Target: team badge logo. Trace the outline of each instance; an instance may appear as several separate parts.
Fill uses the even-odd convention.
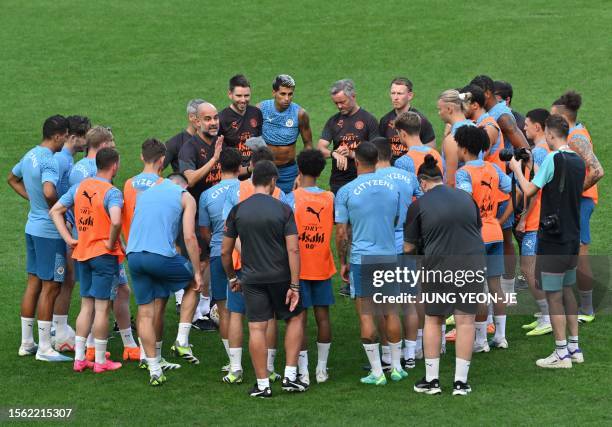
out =
[[[392,129],[394,128],[394,121],[392,120],[391,119],[388,123],[388,127]]]
[[[57,275],[62,276],[64,275],[65,271],[64,267],[58,267],[56,270]]]
[[[338,127],[341,128],[343,127],[343,119],[342,119],[338,121],[337,124]]]
[[[231,127],[234,129],[238,129],[238,123],[237,121],[233,121],[231,124]]]
[[[291,119],[287,119],[286,123],[286,127],[293,127],[294,123],[295,122]]]
[[[362,121],[357,121],[355,124],[355,128],[358,130],[362,130],[364,127],[364,122]]]
[[[252,128],[256,128],[258,125],[258,123],[256,119],[255,118],[251,118],[250,120],[250,124]]]

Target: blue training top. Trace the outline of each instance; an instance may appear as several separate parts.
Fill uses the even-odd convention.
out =
[[[64,147],[61,151],[54,154],[55,159],[57,160],[59,170],[59,179],[58,183],[56,187],[58,198],[67,192],[70,187],[69,179],[70,175],[74,162],[72,153],[68,149]]]
[[[177,255],[175,244],[178,233],[183,211],[181,199],[184,189],[169,180],[165,179],[164,181],[139,194],[136,205],[129,235],[126,253],[141,252],[148,252],[157,254],[167,257],[173,257]]]
[[[210,257],[220,256],[225,224],[223,213],[226,198],[229,193],[235,194],[238,187],[239,189],[239,180],[236,178],[223,180],[200,195],[199,206],[199,227],[205,226],[209,228],[211,232],[210,249]]]
[[[356,178],[339,189],[335,201],[335,219],[336,223],[346,224],[350,223],[352,228],[352,237],[350,259],[351,264],[362,264],[362,255],[372,255],[383,256],[396,255],[395,234],[395,223],[400,214],[400,197],[398,187],[391,181],[375,172],[360,175]]]
[[[295,103],[291,103],[287,109],[281,112],[277,111],[273,99],[261,101],[260,107],[263,117],[262,136],[267,144],[277,146],[288,146],[296,143],[299,134],[298,121],[298,114],[301,107]]]
[[[57,161],[49,148],[41,146],[36,146],[26,153],[22,159],[13,167],[12,174],[18,178],[22,179],[29,198],[30,208],[28,215],[28,219],[25,228],[25,233],[33,236],[47,238],[62,239],[49,215],[49,207],[43,191],[43,186],[45,182],[51,182],[56,188],[59,180],[59,169]]]
[[[416,176],[413,172],[408,172],[399,168],[391,166],[386,168],[378,169],[376,172],[394,183],[397,187],[400,197],[400,211],[398,220],[395,229],[395,242],[397,254],[403,254],[404,232],[404,223],[406,219],[408,209],[411,204],[414,197],[420,198],[423,194]]]

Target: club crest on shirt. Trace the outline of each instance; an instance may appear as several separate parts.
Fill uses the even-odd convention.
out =
[[[250,120],[250,124],[252,128],[256,128],[258,125],[258,123],[256,119],[255,118],[251,118]]]
[[[238,122],[236,121],[232,121],[231,126],[232,129],[238,129]]]
[[[341,119],[337,122],[337,126],[340,128],[342,128],[344,123],[343,124],[343,119]]]
[[[285,122],[286,127],[293,127],[294,123],[295,122],[291,119],[287,119],[286,124]]]
[[[364,128],[364,122],[360,120],[355,123],[355,128],[358,130],[360,130]]]

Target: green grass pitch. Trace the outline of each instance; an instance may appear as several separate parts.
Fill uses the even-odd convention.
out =
[[[252,1],[104,1],[96,2],[3,0],[0,18],[0,85],[1,89],[0,168],[4,177],[27,149],[39,142],[41,124],[50,114],[83,114],[112,127],[123,159],[117,185],[140,170],[139,146],[146,137],[168,138],[184,127],[186,100],[200,96],[223,108],[227,105],[226,82],[234,73],[244,72],[253,84],[253,102],[270,97],[272,77],[279,73],[293,74],[297,83],[295,100],[310,113],[315,143],[326,119],[336,111],[327,94],[332,81],[347,77],[355,79],[360,104],[379,118],[390,109],[387,91],[392,76],[405,75],[415,81],[415,105],[430,118],[439,137],[443,128],[435,109],[436,97],[445,89],[462,86],[474,76],[483,73],[512,82],[515,91],[514,108],[524,113],[531,108],[548,107],[565,89],[576,88],[585,100],[579,117],[588,127],[605,170],[611,174],[612,160],[609,92],[610,88],[612,2],[601,0],[567,2],[560,0],[465,2],[445,0],[430,1],[344,2],[312,0],[302,2]],[[552,337],[526,338],[519,327],[527,317],[510,317],[508,327],[510,349],[474,357],[469,377],[474,391],[467,399],[452,398],[453,349],[442,359],[441,379],[445,395],[431,398],[412,393],[412,384],[424,374],[421,362],[405,381],[376,389],[358,384],[365,358],[359,341],[357,317],[349,300],[338,298],[332,312],[334,338],[329,359],[331,380],[300,395],[285,395],[274,385],[275,397],[267,402],[247,398],[246,392],[254,380],[247,351],[243,361],[246,371],[245,385],[231,387],[221,383],[219,367],[226,362],[218,335],[192,331],[191,339],[202,365],[186,366],[168,375],[169,383],[158,389],[149,388],[146,375],[130,363],[118,372],[101,375],[72,373],[70,364],[49,365],[16,356],[19,343],[19,304],[26,278],[23,230],[28,206],[5,185],[1,186],[0,282],[3,289],[0,332],[2,380],[0,408],[21,407],[74,407],[74,423],[93,425],[180,425],[446,424],[610,424],[610,317],[602,316],[580,332],[587,363],[559,373],[537,369],[533,361],[550,353]],[[612,241],[606,237],[612,225],[609,176],[600,185],[601,200],[592,219],[593,253],[610,254]],[[165,355],[176,332],[176,315],[168,309]],[[119,336],[110,341],[110,350],[117,356],[121,348]],[[76,291],[69,322],[73,323],[79,306]],[[277,371],[283,366],[282,354],[277,361]],[[316,363],[316,350],[311,353],[311,363]]]

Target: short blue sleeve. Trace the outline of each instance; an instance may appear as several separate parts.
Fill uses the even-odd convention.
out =
[[[56,157],[51,156],[46,159],[41,166],[41,183],[50,182],[56,186],[59,180],[59,168],[58,163]]]
[[[533,160],[535,164],[540,168],[542,164],[547,154],[548,154],[546,150],[540,147],[536,147],[532,152]]]
[[[204,192],[200,197],[199,203],[198,224],[200,226],[210,227],[211,223],[209,213],[207,208],[208,196],[208,192]]]
[[[465,169],[461,168],[457,170],[455,177],[456,185],[455,183],[456,188],[460,189],[469,193],[470,195],[473,192],[471,179],[470,175]]]
[[[73,186],[80,183],[82,181],[86,178],[88,177],[88,176],[81,165],[80,167],[73,167],[70,173],[69,178],[69,185]]]
[[[496,170],[498,175],[499,181],[499,190],[506,194],[510,192],[512,184],[511,178],[502,171],[497,164],[493,164],[493,166]]]
[[[532,179],[533,184],[539,188],[543,188],[547,184],[552,181],[554,174],[554,157],[557,152],[550,152],[545,158],[540,167],[533,180]]]
[[[348,194],[349,194],[347,186],[343,186],[338,192],[335,201],[335,222],[338,223],[345,224],[349,222],[348,201]]]
[[[11,172],[12,172],[13,175],[19,178],[22,178],[23,176],[22,169],[22,165],[23,159],[22,159],[13,167]]]
[[[284,196],[283,204],[284,203],[291,207],[291,209],[295,211],[295,197],[293,192],[286,194]]]
[[[414,184],[413,196],[417,198],[418,198],[422,197],[424,193],[423,192],[418,182],[418,179],[414,173],[410,173],[411,177],[414,181],[415,185]]]
[[[108,190],[105,196],[104,201],[104,207],[108,212],[112,207],[116,207],[123,208],[123,196],[120,190],[119,191],[116,187],[112,187],[112,188]]]
[[[292,205],[290,203],[292,202],[288,199],[288,195],[281,190],[280,191],[279,200],[283,203],[289,206],[293,209]]]
[[[233,190],[229,191],[227,195],[226,196],[223,208],[223,220],[226,220],[231,210],[238,202],[238,198],[239,186],[236,186],[235,191]]]
[[[59,201],[63,206],[67,208],[71,208],[74,204],[74,198],[78,184],[77,185],[73,185],[64,195],[63,194],[59,200]]]
[[[394,166],[412,173],[416,173],[414,169],[414,163],[412,158],[408,155],[403,155],[395,161]]]

